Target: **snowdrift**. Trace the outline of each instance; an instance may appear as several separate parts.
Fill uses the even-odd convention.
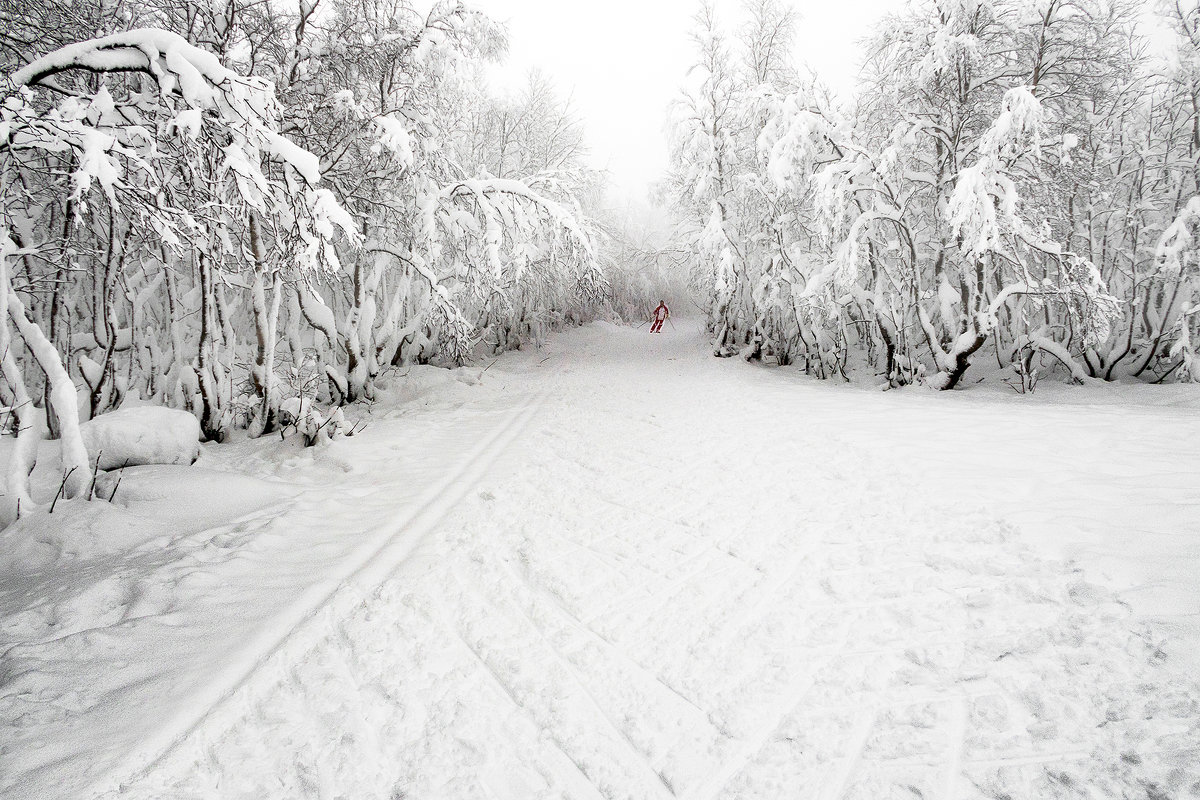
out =
[[[139,406],[120,409],[97,417],[81,425],[81,433],[93,463],[98,461],[100,470],[110,470],[130,466],[153,465],[190,465],[199,457],[200,428],[197,419],[189,413],[174,409],[150,406]]]

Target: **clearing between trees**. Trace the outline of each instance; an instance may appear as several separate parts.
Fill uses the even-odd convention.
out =
[[[205,445],[197,465],[127,469],[113,504],[62,500],[56,514],[25,516],[0,534],[0,727],[0,794],[13,798],[429,798],[806,798],[1193,797],[1200,785],[1200,643],[1194,475],[1199,474],[1197,395],[1184,386],[1043,387],[1035,396],[979,385],[958,393],[867,390],[712,356],[699,321],[678,321],[661,336],[600,322],[554,335],[545,350],[510,353],[486,370],[416,367],[383,377],[378,402],[347,409],[370,433],[305,448],[295,435]]]

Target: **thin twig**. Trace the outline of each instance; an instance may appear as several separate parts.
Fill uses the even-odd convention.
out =
[[[97,453],[95,465],[93,469],[93,476],[89,487],[87,499],[89,502],[93,499],[99,470],[99,465],[103,451],[100,449]]]
[[[109,502],[113,502],[122,480],[124,470],[128,465],[128,459],[122,465],[118,473],[118,478],[108,499]]]
[[[58,491],[53,499],[50,507],[48,513],[53,513],[57,500],[61,497],[65,496],[65,485],[71,474],[75,471],[76,467],[73,466],[65,473],[59,487]]]

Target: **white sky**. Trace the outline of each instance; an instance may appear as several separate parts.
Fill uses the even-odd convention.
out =
[[[492,76],[498,86],[519,85],[530,68],[537,66],[553,78],[561,95],[569,95],[585,123],[594,165],[609,170],[618,193],[641,199],[651,183],[660,177],[667,164],[664,124],[667,105],[677,97],[693,55],[688,35],[698,0],[475,0],[473,5],[508,26],[510,44],[508,62]],[[903,0],[797,0],[794,4],[800,14],[796,54],[838,91],[849,92],[857,67],[859,49],[855,44],[887,10],[901,7]],[[738,0],[719,0],[718,9],[727,29],[739,18]]]

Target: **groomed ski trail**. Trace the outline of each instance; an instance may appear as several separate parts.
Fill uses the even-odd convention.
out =
[[[338,593],[186,730],[158,760],[104,800],[175,798],[483,799],[571,798],[877,800],[1200,796],[1200,688],[1168,640],[1086,572],[1028,549],[1006,508],[971,487],[1014,480],[1000,457],[1018,446],[1037,454],[1037,439],[1017,431],[996,445],[997,464],[973,475],[911,468],[913,447],[936,438],[947,424],[1001,424],[987,417],[1007,410],[933,394],[864,392],[710,356],[694,325],[657,335],[600,324],[558,335],[545,354],[516,354],[500,361],[483,382],[516,397],[544,397],[534,424],[514,423],[496,434],[492,465],[432,495],[419,543]],[[1072,409],[1040,409],[1044,427],[1078,421]],[[1195,455],[1178,448],[1179,470],[1198,466]],[[867,428],[883,431],[867,443],[853,432]]]
[[[265,772],[290,777],[289,790],[303,796],[517,798],[535,797],[716,798],[1069,797],[1082,788],[1104,794],[1185,791],[1196,781],[1197,721],[1194,684],[1158,664],[1157,647],[1116,599],[1075,571],[1026,551],[1011,527],[976,505],[930,501],[918,477],[870,463],[888,459],[845,444],[829,415],[840,400],[771,380],[771,373],[705,356],[701,340],[601,330],[571,332],[544,374],[530,367],[527,379],[550,394],[540,427],[524,442],[515,474],[488,482],[444,523],[426,574],[406,572],[345,621],[344,630],[298,660],[315,672],[302,681],[286,676],[264,694],[247,693],[236,705],[258,709],[158,776],[164,789],[201,791],[200,775],[226,774],[212,752],[235,752],[255,732],[280,729],[268,709],[324,707],[312,693],[344,681],[343,697],[361,698],[364,686],[385,685],[386,712],[358,699],[335,721],[380,714],[384,731],[404,734],[356,746],[309,715],[281,726],[308,746],[326,774],[314,782],[295,759],[273,759]],[[394,680],[360,665],[372,643],[389,650]],[[391,765],[360,784],[351,764]],[[334,739],[347,751],[316,753]]]
[[[318,637],[315,627],[334,624],[366,599],[389,575],[430,545],[425,539],[453,509],[523,431],[535,415],[544,398],[536,396],[522,403],[452,469],[427,489],[417,507],[398,509],[397,516],[363,537],[364,543],[323,583],[315,585],[282,613],[260,639],[245,643],[244,661],[231,663],[181,714],[163,727],[161,743],[148,749],[159,754],[150,763],[135,770],[122,783],[133,783],[154,769],[186,736],[196,730],[272,659],[284,665],[294,662],[306,642]]]
[[[366,527],[353,530],[352,547],[330,560],[321,577],[267,608],[261,623],[203,674],[199,680],[164,697],[171,705],[158,709],[153,719],[139,718],[140,734],[133,745],[117,751],[110,762],[84,764],[71,754],[40,766],[33,774],[7,776],[4,781],[13,798],[74,798],[105,791],[110,787],[136,786],[181,743],[205,725],[220,725],[239,718],[242,710],[228,707],[231,699],[261,673],[289,668],[336,622],[364,601],[393,572],[410,562],[419,563],[431,533],[481,477],[505,454],[537,414],[545,398],[538,393],[519,398],[512,409],[489,408],[481,416],[486,424],[455,426],[460,441],[468,445],[443,474],[423,480],[407,503],[387,499],[399,486],[349,484],[329,488],[327,497],[252,514],[254,533],[286,537],[298,517],[311,515],[311,507],[330,509],[330,499],[373,510],[377,513],[322,520],[331,527],[369,521]],[[170,622],[167,614],[156,628],[149,627],[158,621],[150,617],[116,635],[116,641],[136,654],[138,642],[154,636],[158,645],[179,637],[181,650],[198,646],[194,635]],[[225,527],[191,536],[199,542],[217,540],[234,552],[251,537],[229,535]],[[137,708],[122,709],[121,692],[98,699],[105,714],[134,716],[144,712]],[[219,624],[227,609],[189,608],[190,617]],[[169,563],[163,571],[184,572],[184,578],[197,573],[195,567]],[[210,581],[221,581],[220,564],[204,563],[211,570]],[[69,728],[55,733],[68,741],[73,737]],[[445,447],[449,442],[432,438],[426,444]],[[239,530],[247,525],[243,520],[232,527]]]

